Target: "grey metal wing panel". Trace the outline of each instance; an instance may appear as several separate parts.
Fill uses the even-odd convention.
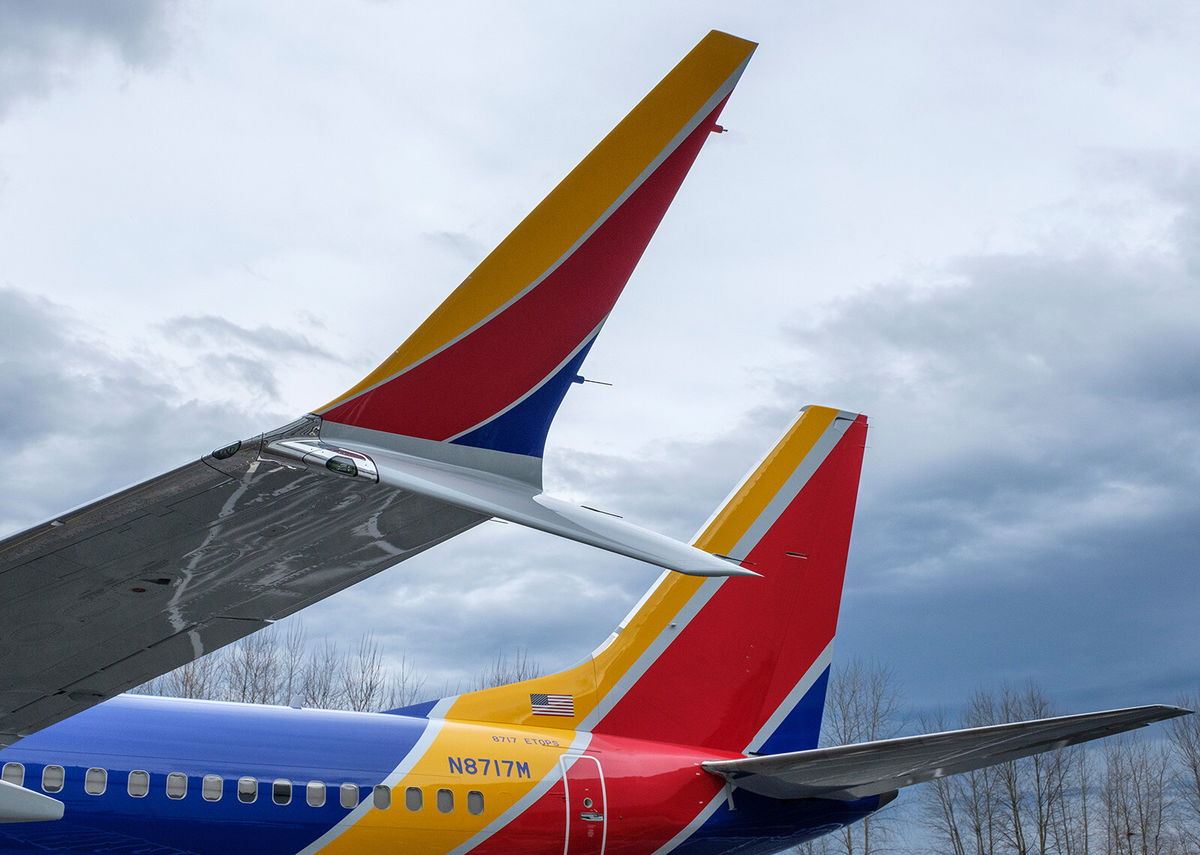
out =
[[[260,437],[224,459],[207,457],[82,507],[0,542],[0,745],[4,745],[242,637],[485,520],[487,516],[410,492],[260,456]]]
[[[974,770],[1130,730],[1191,712],[1177,707],[1155,705],[1014,723],[767,756],[708,762],[702,768],[725,778],[738,787],[773,798],[821,798],[850,800],[884,793],[951,774]]]

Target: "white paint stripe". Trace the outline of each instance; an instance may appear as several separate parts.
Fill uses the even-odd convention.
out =
[[[634,605],[618,625],[616,629],[582,663],[577,663],[576,667],[588,664],[602,654],[620,635],[628,626],[658,589],[670,578],[675,575],[673,571],[664,571],[652,585]]]
[[[708,602],[727,579],[712,578],[707,580],[680,610],[674,619],[650,644],[634,663],[579,724],[580,729],[589,729],[595,726],[624,696]],[[778,518],[828,455],[857,415],[840,412],[817,440],[813,447],[769,503],[766,509],[750,525],[735,547],[734,555],[746,555]],[[612,636],[602,644],[600,651],[616,641],[620,633],[650,597],[658,586],[664,583],[670,574],[664,573]],[[718,508],[723,507],[758,469],[761,460]],[[765,460],[779,443],[778,440],[762,459]],[[780,437],[781,441],[792,428],[790,424]],[[711,524],[711,519],[701,532]]]
[[[816,680],[827,666],[832,655],[832,641],[817,659],[801,681],[768,722],[759,732],[746,750],[747,752],[762,744],[786,714],[779,715],[785,708],[790,711]],[[656,850],[654,855],[665,855],[684,843],[702,827],[728,798],[727,788],[722,788],[704,808],[698,813],[696,817],[667,842]]]
[[[517,817],[547,793],[562,776],[563,765],[561,761],[572,752],[583,752],[590,743],[592,734],[585,732],[576,732],[574,740],[565,753],[560,756],[560,762],[554,764],[545,776],[528,792],[494,820],[466,841],[450,851],[447,855],[462,855],[485,841]]]
[[[756,475],[761,467],[783,441],[803,414],[803,409],[800,414],[790,422],[773,443],[769,445],[764,453],[745,473],[741,479],[729,492],[722,501],[718,503],[708,519],[702,524],[689,543],[693,545],[706,530],[710,528],[717,518],[725,508],[742,490],[751,478]]]
[[[444,726],[444,716],[450,705],[458,696],[441,700],[433,707],[428,715],[429,720],[424,732],[400,763],[381,783],[391,787],[409,773],[418,761],[422,758]],[[373,808],[373,800],[371,791],[367,790],[365,796],[360,792],[361,802],[335,825],[303,849],[297,855],[314,855],[355,824]]]
[[[654,663],[668,646],[679,636],[719,589],[729,579],[713,577],[705,580],[688,601],[683,605],[670,622],[647,647],[634,663],[616,682],[588,715],[578,725],[580,729],[591,729],[620,701],[629,690]]]
[[[512,403],[476,424],[446,439],[445,442],[451,442],[478,429],[499,418],[522,403],[534,394],[553,378],[587,346],[596,338],[607,319],[607,314],[596,327],[556,366],[538,383]]]
[[[704,806],[694,819],[690,822],[673,837],[655,851],[652,855],[664,855],[674,849],[689,838],[714,814],[717,809],[726,799],[726,793],[723,787],[709,803]]]
[[[427,355],[358,393],[334,404],[322,413],[362,396],[412,370],[468,336],[507,309],[535,288],[556,270],[607,221],[610,216],[624,203],[700,124],[733,89],[749,61],[748,56],[684,126],[668,144],[599,217],[565,252],[531,283],[471,327]]]
[[[797,683],[744,749],[743,753],[757,752],[814,685],[831,663],[834,643],[832,639],[824,650],[820,653],[803,677]]]
[[[771,499],[766,508],[750,525],[728,555],[744,559],[757,544],[804,487],[840,440],[851,423],[838,415],[825,430],[776,494]]]

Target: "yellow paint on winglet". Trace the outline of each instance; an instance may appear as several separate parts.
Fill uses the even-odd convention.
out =
[[[530,285],[570,249],[678,134],[723,84],[739,69],[756,47],[755,43],[713,30],[644,98],[480,264],[392,355],[350,390],[314,412],[321,413],[402,371],[470,330]]]

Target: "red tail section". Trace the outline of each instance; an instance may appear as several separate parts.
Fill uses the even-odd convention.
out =
[[[544,693],[572,698],[573,714],[556,722],[561,727],[741,752],[797,750],[816,746],[838,613],[867,427],[866,417],[822,407],[808,407],[774,448],[733,493],[693,543],[698,548],[736,558],[763,577],[697,579],[668,572],[612,636],[586,663],[569,671],[458,697],[447,717],[530,724],[547,723],[531,713],[530,695]]]

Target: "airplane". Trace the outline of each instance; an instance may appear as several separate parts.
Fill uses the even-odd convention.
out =
[[[774,853],[871,815],[909,785],[1082,742],[1188,713],[1172,706],[1146,706],[836,747],[817,748],[867,430],[866,416],[820,405],[807,407],[688,544],[658,535],[610,514],[544,495],[540,475],[548,429],[596,336],[744,70],[756,45],[715,30],[705,37],[382,365],[348,391],[282,428],[224,446],[191,463],[57,516],[0,543],[0,855],[23,853],[549,853]],[[495,517],[655,564],[665,571],[609,638],[578,665],[562,672],[380,713],[357,713],[125,695],[126,691]]]

